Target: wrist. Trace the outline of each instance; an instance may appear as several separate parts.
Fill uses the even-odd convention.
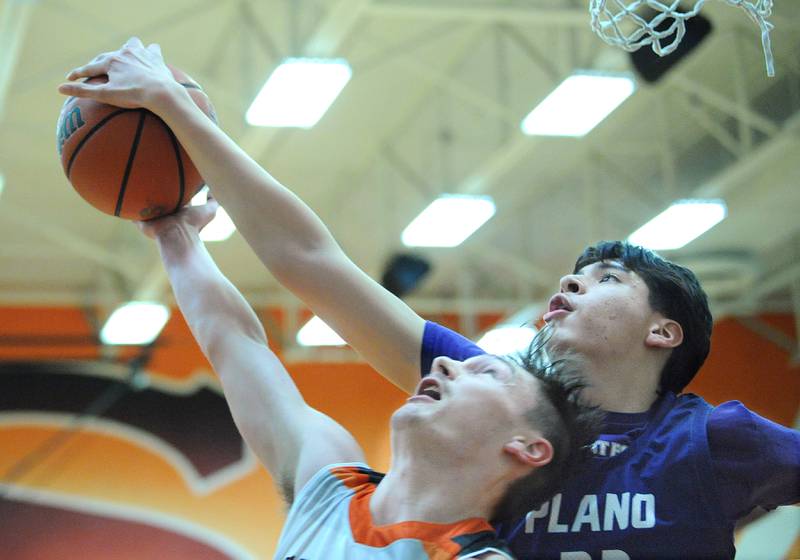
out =
[[[162,87],[154,88],[145,107],[166,121],[167,117],[186,103],[195,104],[186,91],[185,87],[176,81],[173,80],[168,82]]]
[[[199,237],[199,231],[195,228],[182,221],[170,218],[166,218],[167,222],[155,232],[154,236],[160,247],[168,249],[179,249],[188,247],[194,245],[203,245]]]

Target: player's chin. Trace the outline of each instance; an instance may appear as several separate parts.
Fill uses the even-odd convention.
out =
[[[413,407],[406,404],[395,410],[391,418],[390,423],[392,430],[397,431],[401,431],[410,427],[419,422],[419,414],[413,410]]]
[[[392,419],[392,424],[395,428],[408,423],[423,421],[436,413],[436,403],[419,402],[414,400],[409,400],[394,412]]]
[[[579,351],[582,345],[580,336],[568,329],[556,328],[551,333],[546,342],[546,351],[551,359],[557,359],[567,353]]]
[[[548,327],[550,334],[548,338],[548,342],[554,339],[558,339],[568,335],[569,327],[565,326],[562,321],[558,321],[553,320],[548,323]]]

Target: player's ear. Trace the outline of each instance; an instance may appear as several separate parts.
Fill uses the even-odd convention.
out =
[[[661,348],[674,348],[680,345],[683,341],[683,332],[682,328],[678,322],[664,317],[658,316],[651,326],[645,341],[646,346]]]
[[[522,464],[531,467],[541,467],[546,465],[552,460],[553,454],[552,444],[545,437],[538,436],[527,438],[518,436],[513,439],[504,445],[503,451]]]

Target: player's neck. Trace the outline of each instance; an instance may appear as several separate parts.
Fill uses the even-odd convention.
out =
[[[657,397],[657,390],[662,364],[644,357],[631,356],[620,360],[617,356],[611,359],[591,360],[588,366],[587,377],[591,383],[585,394],[590,401],[606,411],[613,412],[634,413],[648,411]]]
[[[488,518],[495,498],[489,496],[494,493],[486,489],[486,479],[481,471],[486,469],[477,464],[462,464],[454,474],[453,465],[438,464],[434,461],[416,461],[411,457],[395,457],[391,468],[377,488],[372,498],[370,507],[374,524],[383,525],[409,521],[418,521],[434,523],[452,523],[471,518]]]

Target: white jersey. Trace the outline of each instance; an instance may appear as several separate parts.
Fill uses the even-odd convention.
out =
[[[329,465],[315,474],[296,496],[281,535],[273,560],[442,560],[475,558],[492,551],[513,560],[510,553],[485,519],[473,518],[450,524],[445,524],[411,521],[379,526],[373,525],[369,505],[371,497],[383,475],[360,463]]]

